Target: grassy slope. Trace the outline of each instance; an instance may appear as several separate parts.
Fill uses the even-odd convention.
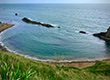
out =
[[[1,67],[4,67],[4,64],[8,64],[7,65],[9,69],[9,74],[13,74],[12,73],[13,68],[16,74],[18,69],[19,69],[19,71],[22,76],[25,75],[28,70],[31,70],[31,74],[32,72],[36,72],[36,73],[34,77],[32,76],[29,77],[29,80],[110,80],[110,61],[103,61],[99,62],[95,65],[91,67],[83,68],[85,69],[80,69],[73,67],[67,67],[69,68],[62,66],[63,67],[55,66],[45,63],[41,62],[30,59],[28,59],[24,57],[11,53],[7,52],[4,52],[0,51],[0,75],[2,75],[2,71]],[[10,76],[6,78],[12,79],[10,77]],[[16,79],[16,77],[12,77],[15,79]],[[0,78],[1,80],[1,76]]]

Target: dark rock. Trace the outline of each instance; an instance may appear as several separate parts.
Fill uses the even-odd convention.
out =
[[[15,13],[16,16],[19,14]]]
[[[110,26],[107,30],[106,37],[109,37],[110,39]]]
[[[1,21],[0,23],[2,23]]]
[[[60,28],[60,26],[57,27]]]
[[[95,36],[105,40],[110,40],[110,26],[107,30],[107,32],[102,32],[93,34],[93,36]]]
[[[22,20],[27,23],[30,23],[40,25],[47,27],[55,27],[49,24],[45,24],[40,22],[34,21],[29,20],[29,19],[24,17]]]
[[[85,31],[79,31],[79,33],[87,34],[86,33]]]
[[[51,27],[55,27],[49,24],[43,24],[41,23],[42,26]]]
[[[107,35],[106,34],[106,32],[99,32],[101,33],[97,33],[93,34],[93,36],[97,36],[98,37]]]
[[[24,17],[22,20],[25,22],[30,23],[31,21],[29,19]]]

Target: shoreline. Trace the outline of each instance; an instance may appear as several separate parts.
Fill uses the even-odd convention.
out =
[[[42,62],[51,64],[52,65],[56,65],[70,67],[76,67],[81,69],[82,68],[83,68],[95,65],[98,61],[110,61],[110,59],[94,60],[95,61],[74,61],[68,62],[70,61],[66,62],[64,62],[60,61],[62,62],[58,61],[44,61],[38,60],[27,55],[24,55],[20,54],[22,55],[19,54],[17,55],[23,56],[27,58],[34,59],[34,60]],[[0,33],[5,30],[14,26],[14,24],[0,23]],[[4,47],[0,44],[0,51],[10,52],[11,53],[10,51],[9,51]],[[12,53],[13,53],[13,52],[12,51]],[[14,54],[15,54],[15,53],[14,52]]]
[[[75,67],[80,69],[92,66],[99,62],[99,60],[94,60],[96,61],[79,61],[65,62],[45,62],[53,65],[59,65],[60,67],[64,66],[69,67]],[[103,59],[105,60],[100,60],[103,61],[110,61],[110,59]]]

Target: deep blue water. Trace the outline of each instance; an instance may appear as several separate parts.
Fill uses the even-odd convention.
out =
[[[0,4],[0,21],[2,22],[15,24],[15,26],[5,31],[1,34],[1,39],[2,45],[8,48],[8,50],[13,51],[16,53],[20,53],[21,54],[30,56],[39,59],[48,60],[46,59],[51,59],[51,60],[55,58],[55,53],[60,60],[62,55],[65,60],[96,60],[101,59],[110,58],[110,47],[105,41],[91,35],[94,33],[103,32],[107,30],[107,29],[110,25],[110,4]],[[51,24],[55,26],[54,28],[49,28],[42,26],[31,24],[26,23],[21,20],[24,16],[32,20],[37,21],[44,23]],[[80,31],[85,31],[88,33],[86,34],[82,34],[78,32]],[[18,16],[13,15],[18,12]],[[58,26],[62,27],[59,29],[56,27]]]

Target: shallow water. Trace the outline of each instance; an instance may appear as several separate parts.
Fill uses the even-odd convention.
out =
[[[15,4],[0,4],[0,21],[9,23],[13,23],[16,25],[15,26],[5,31],[1,34],[1,39],[2,45],[3,45],[9,49],[10,51],[14,51],[14,53],[18,53],[32,57],[42,60],[51,60],[55,59],[55,55],[58,58],[66,60],[93,60],[110,58],[110,47],[105,41],[91,35],[94,33],[106,31],[110,24],[110,5],[108,4]],[[55,26],[54,28],[49,28],[42,26],[31,24],[26,23],[21,20],[24,16],[32,20],[37,21],[44,23],[51,24]],[[81,31],[85,31],[89,34],[82,34],[78,32]],[[13,15],[17,12],[18,16]],[[59,29],[56,27],[58,26],[62,27]]]

